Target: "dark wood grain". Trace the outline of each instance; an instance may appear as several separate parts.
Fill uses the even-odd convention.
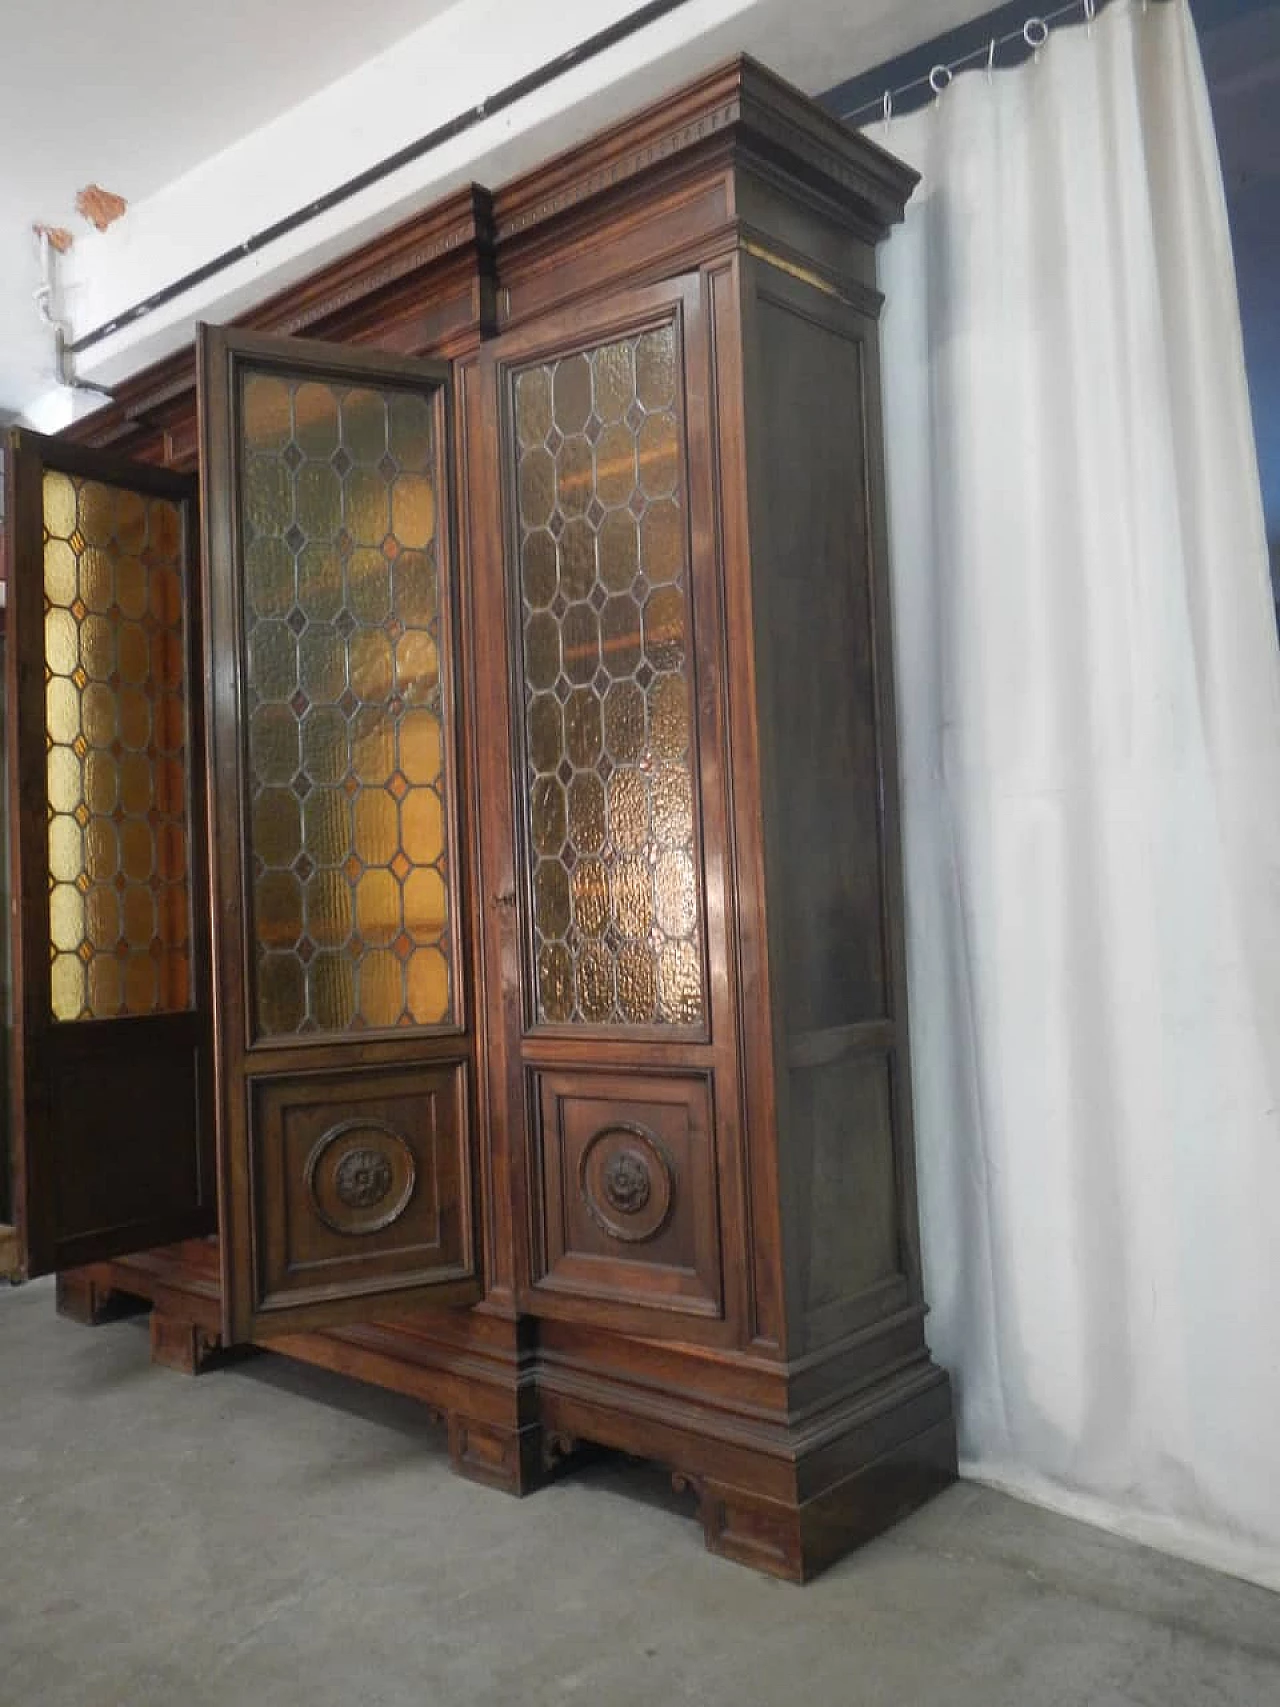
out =
[[[426,1286],[441,1304],[475,1302],[471,1185],[472,1127],[467,1090],[469,1063],[465,1061],[385,1070],[354,1069],[348,1060],[334,1070],[286,1079],[256,1075],[250,1082],[251,1198],[258,1207],[253,1233],[256,1326],[265,1336],[283,1316],[292,1332],[306,1325],[305,1305],[322,1306],[327,1323],[336,1319],[333,1306],[352,1303],[358,1319],[378,1308],[378,1295]],[[325,1185],[345,1161],[369,1155],[387,1160],[389,1191],[369,1209],[345,1201]]]
[[[679,1316],[721,1317],[723,1306],[714,1122],[708,1078],[680,1074],[656,1076],[596,1073],[536,1073],[534,1284],[539,1293],[615,1306],[625,1302],[650,1307],[653,1331],[690,1331]]]
[[[875,322],[817,282],[753,253],[745,263],[749,413],[756,424],[748,480],[770,946],[773,961],[779,1142],[789,1159],[782,1177],[790,1338],[797,1352],[843,1335],[863,1319],[863,1295],[907,1265],[915,1226],[903,1227],[897,1175],[912,1147],[908,1112],[896,1103],[897,1057],[907,1050],[890,941],[896,927],[889,874],[901,858],[885,818],[885,805],[897,798],[896,752],[883,739],[888,688],[882,672],[884,636],[875,619],[871,467],[869,462],[865,354]]]
[[[56,1278],[56,1308],[59,1315],[82,1325],[94,1326],[145,1310],[147,1302],[134,1295],[106,1286],[93,1278],[93,1272],[87,1269],[60,1271]]]
[[[213,574],[208,668],[216,848],[221,1238],[156,1248],[81,1271],[77,1286],[137,1293],[155,1304],[154,1354],[187,1369],[206,1362],[221,1332],[413,1396],[443,1424],[458,1473],[518,1494],[565,1470],[591,1442],[665,1462],[694,1501],[711,1549],[775,1575],[801,1582],[943,1485],[956,1469],[950,1386],[926,1351],[914,1192],[897,770],[883,496],[875,245],[901,213],[915,176],[750,60],[733,60],[494,194],[472,185],[245,316],[246,334],[208,333],[203,350],[200,464]],[[242,759],[245,711],[235,529],[234,361],[257,358],[337,374],[401,374],[419,357],[435,359],[448,492],[455,944],[466,1011],[448,1034],[254,1040],[248,1022]],[[675,328],[699,946],[706,981],[700,1018],[680,1025],[548,1023],[539,1018],[533,962],[512,393],[515,372],[663,324]],[[405,1132],[422,1167],[445,1136],[460,1237],[436,1240],[441,1301],[463,1302],[448,1262],[471,1250],[474,1308],[434,1309],[403,1279],[426,1247],[405,1223],[372,1232],[362,1279],[343,1278],[347,1237],[308,1218],[301,1182],[319,1138],[362,1110]],[[186,352],[124,386],[118,402],[73,429],[75,437],[183,468],[198,461],[191,356]],[[311,343],[260,337],[307,330]]]
[[[475,1202],[476,1146],[468,1086],[475,1077],[474,1034],[468,1019],[468,978],[456,979],[449,1022],[382,1035],[359,1032],[264,1035],[253,1019],[250,855],[246,740],[249,661],[245,637],[239,394],[246,370],[302,379],[330,378],[349,385],[393,383],[427,400],[433,413],[438,503],[434,558],[440,613],[439,639],[450,961],[458,969],[468,964],[464,935],[467,835],[460,831],[455,650],[449,369],[436,361],[296,339],[204,328],[200,340],[201,425],[210,598],[211,778],[222,826],[212,867],[217,897],[215,955],[218,973],[224,1340],[229,1346],[268,1332],[299,1332],[368,1308],[370,1294],[436,1296],[443,1305],[479,1299]],[[408,1155],[403,1213],[408,1246],[356,1219],[338,1230],[324,1224],[315,1168],[289,1139],[280,1098],[298,1093],[289,1063],[300,1058],[334,1083],[327,1106],[313,1085],[309,1105],[330,1107],[329,1129],[355,1159],[373,1126],[355,1127],[357,1119],[378,1124],[388,1156]],[[422,1104],[413,1111],[411,1095],[388,1110],[383,1093],[388,1065],[420,1075]],[[446,1113],[437,1099],[441,1064],[456,1083]],[[434,1241],[415,1220],[420,1211],[447,1220]],[[322,1259],[311,1243],[329,1244],[347,1240],[346,1260],[333,1249]],[[350,1103],[344,1135],[338,1109]],[[449,1130],[436,1139],[438,1114]],[[406,1254],[416,1240],[421,1261]],[[323,1121],[309,1141],[321,1143]]]
[[[108,454],[23,432],[7,439],[9,667],[6,680],[7,812],[10,843],[12,1026],[8,1079],[11,1173],[21,1272],[31,1276],[212,1230],[215,1224],[212,1077],[212,1000],[207,940],[205,795],[203,765],[201,603],[194,480],[168,471],[136,467]],[[187,891],[191,898],[190,1003],[189,1011],[58,1022],[53,1019],[50,979],[50,912],[44,608],[43,482],[48,469],[174,500],[183,511],[185,636]]]

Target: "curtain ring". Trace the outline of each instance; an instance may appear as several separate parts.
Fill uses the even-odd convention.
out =
[[[1094,21],[1096,14],[1096,0],[1083,0],[1083,7],[1086,23],[1091,26]]]
[[[886,130],[888,130],[893,114],[893,97],[891,91],[886,90],[883,96],[882,106],[883,120]]]
[[[1041,17],[1031,17],[1025,23],[1023,29],[1023,36],[1027,46],[1037,53],[1045,44],[1049,38],[1049,27]]]
[[[987,58],[986,69],[987,76],[990,81],[993,73],[997,46],[997,40],[992,36],[989,46]]]
[[[935,95],[939,97],[951,83],[953,76],[951,68],[944,64],[934,65],[929,75],[929,84]]]

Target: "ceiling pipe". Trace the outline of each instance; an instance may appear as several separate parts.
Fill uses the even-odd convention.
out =
[[[79,378],[75,373],[73,356],[69,342],[70,327],[54,311],[53,305],[56,298],[56,275],[55,250],[48,230],[42,227],[39,231],[41,282],[34,295],[37,314],[42,323],[52,331],[54,346],[54,372],[59,386],[70,390],[92,392],[114,400],[115,393],[107,388]]]
[[[633,12],[492,94],[481,102],[365,170],[319,198],[261,230],[66,345],[69,355],[81,353],[270,244],[323,214],[559,78],[569,70],[596,57],[686,4],[689,0],[649,0]]]

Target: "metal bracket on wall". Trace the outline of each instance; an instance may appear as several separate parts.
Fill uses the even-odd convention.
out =
[[[53,306],[56,299],[56,251],[48,229],[42,227],[38,233],[40,248],[41,282],[35,293],[36,310],[41,322],[52,331],[54,343],[54,371],[58,382],[63,388],[92,392],[114,400],[115,393],[107,388],[81,379],[76,375],[69,338],[70,328],[56,314]]]

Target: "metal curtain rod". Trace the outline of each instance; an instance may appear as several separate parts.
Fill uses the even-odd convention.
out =
[[[319,198],[261,230],[66,345],[67,354],[78,355],[274,241],[295,230],[559,78],[569,70],[596,57],[684,5],[689,0],[650,0],[633,12],[495,92],[471,108],[351,178]]]
[[[928,73],[894,89],[886,90],[882,96],[838,116],[845,122],[855,122],[878,113],[887,120],[892,119],[895,102],[901,97],[928,88],[937,96],[943,92],[956,72],[980,65],[985,61],[988,71],[995,68],[995,57],[1001,48],[1020,41],[1037,53],[1045,44],[1053,27],[1071,19],[1091,25],[1101,7],[1110,0],[1071,0],[1065,4],[1043,14],[1030,16],[1021,27],[991,38],[985,46],[980,46],[949,62],[936,65]],[[1142,0],[1142,9],[1146,10],[1148,0]]]

